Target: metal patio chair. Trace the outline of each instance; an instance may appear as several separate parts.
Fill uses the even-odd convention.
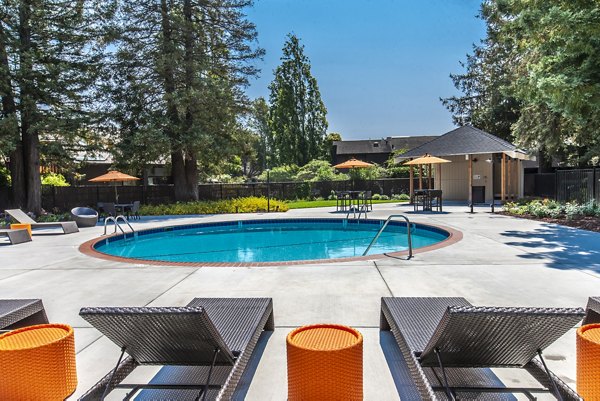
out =
[[[560,400],[581,400],[578,394],[548,369],[542,355],[543,350],[567,332],[584,317],[583,308],[521,308],[475,307],[463,298],[382,298],[380,329],[392,332],[420,395],[425,400],[488,399],[503,400],[514,399],[511,394],[521,394],[531,400],[539,393],[550,393]],[[489,368],[523,368],[535,378],[543,387],[506,387]]]
[[[81,308],[80,315],[121,348],[122,352],[116,367],[82,396],[79,400],[103,400],[106,395],[115,389],[126,389],[130,391],[125,399],[129,399],[135,395],[137,400],[231,400],[262,332],[274,330],[272,298],[195,298],[185,307],[113,307]],[[164,365],[148,384],[127,384],[122,382],[138,365]],[[125,353],[129,355],[123,359]]]

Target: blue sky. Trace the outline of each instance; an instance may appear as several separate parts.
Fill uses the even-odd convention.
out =
[[[273,71],[280,62],[281,50],[287,34],[293,31],[301,40],[312,65],[312,72],[319,84],[321,95],[328,110],[329,132],[340,132],[344,139],[362,139],[392,136],[442,134],[453,128],[450,114],[438,100],[456,93],[448,74],[462,71],[459,64],[485,34],[484,22],[476,18],[481,0],[255,0],[255,6],[248,10],[248,18],[257,25],[259,45],[267,51],[264,60],[256,62],[262,71],[260,78],[252,82],[246,93],[252,98],[263,96],[268,99],[268,86],[273,78]]]

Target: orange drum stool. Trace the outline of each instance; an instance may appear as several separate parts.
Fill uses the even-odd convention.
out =
[[[318,324],[298,328],[289,333],[287,337],[288,401],[304,400],[319,401],[356,401],[363,400],[363,339],[361,333],[351,327],[329,324]]]
[[[18,223],[20,224],[11,224],[10,227],[12,229],[27,229],[29,233],[30,237],[32,234],[31,224],[24,224]]]
[[[600,324],[588,324],[577,329],[577,391],[584,400],[600,400]]]
[[[0,398],[4,400],[20,401],[29,400],[64,400],[73,393],[77,385],[75,358],[74,332],[70,326],[59,324],[42,324],[19,329],[0,335]]]

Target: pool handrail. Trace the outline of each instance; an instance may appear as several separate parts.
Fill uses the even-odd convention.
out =
[[[408,246],[409,252],[408,259],[411,259],[413,255],[412,250],[411,227],[410,221],[406,215],[400,214],[389,215],[384,223],[362,255],[362,256],[366,256],[370,249],[376,242],[391,220],[393,218],[399,217],[403,218],[406,222],[407,228],[407,232]]]
[[[119,215],[115,217],[110,216],[105,218],[104,223],[104,234],[102,235],[106,235],[107,229],[107,222],[112,221],[115,225],[114,233],[118,232],[117,231],[117,226],[121,231],[122,233],[125,237],[125,232],[121,226],[118,222],[120,219],[124,221],[128,226],[133,234],[135,231],[128,221],[127,220],[123,215]]]

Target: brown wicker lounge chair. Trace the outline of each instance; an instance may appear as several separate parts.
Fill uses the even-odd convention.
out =
[[[0,300],[0,330],[13,330],[19,328],[37,324],[44,324],[48,323],[48,319],[46,315],[42,301],[39,299],[9,299],[5,300]]]
[[[272,331],[274,327],[272,298],[196,298],[185,307],[95,308],[82,308],[79,314],[123,350],[116,367],[79,399],[81,400],[101,400],[114,389],[128,389],[130,398],[137,393],[136,400],[231,400],[261,334],[265,330]],[[139,365],[165,365],[148,384],[123,384],[123,380]],[[125,352],[129,355],[121,361]]]
[[[28,230],[26,229],[0,229],[0,236],[6,236],[9,240],[12,245],[31,241],[32,240]]]
[[[18,222],[24,224],[30,224],[32,229],[35,228],[60,227],[62,228],[64,234],[74,233],[79,231],[76,222],[72,221],[62,222],[48,222],[38,223],[31,218],[25,213],[19,209],[9,209],[4,211]]]
[[[586,309],[586,317],[584,318],[583,325],[587,324],[600,323],[600,297],[590,297]]]
[[[560,400],[582,400],[573,390],[545,367],[542,351],[578,323],[585,314],[582,308],[516,308],[474,307],[463,298],[382,298],[380,330],[391,330],[408,367],[412,378],[423,400],[488,399],[508,399],[509,394],[522,394],[532,400],[536,393],[549,392]],[[491,372],[491,368],[524,368],[544,387],[507,387]]]

